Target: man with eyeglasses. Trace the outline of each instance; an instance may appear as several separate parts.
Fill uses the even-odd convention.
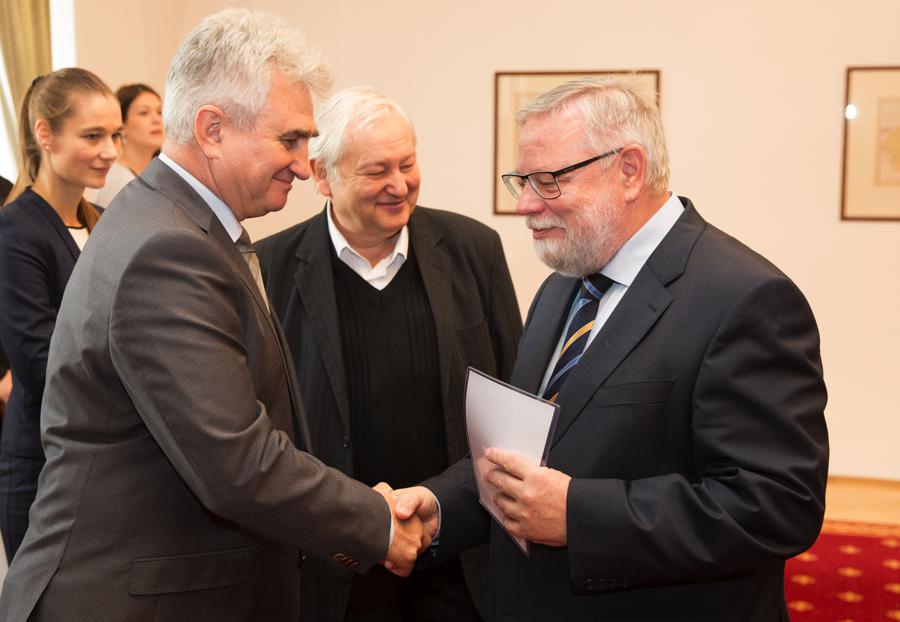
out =
[[[667,152],[655,98],[622,79],[584,79],[558,86],[530,103],[516,116],[521,128],[516,172],[502,176],[533,236],[537,254],[556,271],[543,283],[530,309],[511,384],[561,405],[546,467],[538,467],[501,448],[487,450],[494,467],[487,479],[501,491],[496,498],[507,531],[535,543],[528,558],[478,506],[470,463],[462,461],[420,487],[398,492],[397,510],[403,517],[413,510],[432,522],[440,512],[439,544],[422,564],[442,559],[478,541],[490,540],[489,620],[627,620],[788,621],[783,589],[784,560],[808,548],[817,537],[823,516],[828,444],[823,412],[826,400],[816,323],[807,302],[794,283],[768,261],[704,221],[689,200],[669,193]]]

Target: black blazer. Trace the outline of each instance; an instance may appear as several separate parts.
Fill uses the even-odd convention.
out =
[[[434,318],[437,335],[448,458],[452,463],[468,453],[464,414],[464,388],[466,369],[469,365],[506,380],[510,376],[521,331],[521,317],[499,236],[492,229],[465,216],[417,206],[409,219],[409,235]],[[327,463],[353,476],[349,407],[334,290],[332,266],[333,247],[328,232],[325,210],[320,214],[256,244],[271,306],[281,321],[295,361],[312,438],[313,454]],[[342,619],[350,593],[351,575],[310,558],[306,563],[301,584],[301,610],[308,619]],[[484,607],[484,551],[462,559],[467,581],[477,605]]]
[[[823,413],[826,401],[815,318],[802,294],[789,279],[765,259],[702,220],[687,199],[684,213],[649,259],[560,391],[561,414],[547,465],[573,476],[567,499],[568,547],[534,546],[529,560],[478,506],[468,462],[458,463],[427,484],[438,493],[443,512],[440,555],[450,555],[464,546],[490,538],[489,620],[571,620],[788,621],[783,592],[783,561],[813,544],[823,519],[828,446]],[[538,391],[579,283],[556,273],[546,280],[531,306],[512,379],[513,384],[532,393]]]
[[[44,456],[40,438],[40,413],[50,340],[65,288],[80,252],[74,240],[55,210],[42,198],[28,189],[13,202],[0,209],[0,338],[13,371],[13,387],[4,421],[0,452],[17,456],[39,458]]]

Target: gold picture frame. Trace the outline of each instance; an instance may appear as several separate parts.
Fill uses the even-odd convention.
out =
[[[844,118],[844,149],[842,183],[841,220],[900,220],[900,67],[892,66],[847,67]]]
[[[524,104],[541,94],[567,81],[583,77],[597,77],[611,75],[629,75],[653,89],[659,99],[660,85],[660,70],[612,70],[608,71],[571,71],[495,72],[494,172],[493,184],[494,198],[494,214],[503,215],[515,214],[515,201],[500,180],[500,175],[515,170],[517,148],[519,129],[515,121],[515,114]]]

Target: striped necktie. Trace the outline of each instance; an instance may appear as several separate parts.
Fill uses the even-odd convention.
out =
[[[248,234],[246,230],[242,226],[242,232],[239,238],[236,242],[237,247],[248,266],[251,274],[266,305],[269,309],[269,303],[267,298],[258,257],[253,247]]]
[[[575,310],[569,325],[559,357],[542,397],[547,400],[555,403],[562,385],[571,369],[578,363],[585,349],[598,311],[600,299],[614,281],[599,273],[583,277],[581,287],[575,303]]]

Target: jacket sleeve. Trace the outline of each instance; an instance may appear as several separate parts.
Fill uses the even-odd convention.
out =
[[[336,551],[359,562],[353,568],[361,572],[385,558],[389,542],[390,509],[380,494],[296,449],[287,434],[274,426],[266,404],[273,385],[288,381],[280,372],[271,378],[254,376],[260,371],[250,369],[250,350],[255,350],[257,358],[279,356],[276,346],[265,349],[265,327],[241,316],[240,297],[250,295],[235,274],[224,253],[196,232],[177,231],[157,235],[136,251],[120,280],[110,319],[110,346],[112,361],[144,423],[187,485],[209,511],[276,541],[285,542],[317,556],[331,559]]]
[[[41,249],[49,244],[46,240],[41,240],[34,232],[7,218],[0,217],[0,334],[10,365],[14,370],[16,379],[30,395],[38,396],[42,394],[45,381],[48,351],[57,316],[57,309],[52,302],[48,259]]]

